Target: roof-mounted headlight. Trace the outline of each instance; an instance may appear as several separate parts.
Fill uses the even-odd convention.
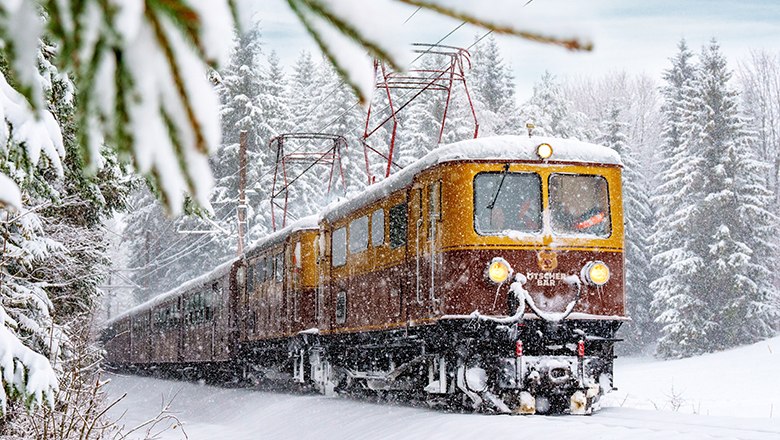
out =
[[[539,158],[543,160],[548,159],[553,153],[553,149],[551,145],[547,143],[542,143],[537,146],[536,152]]]
[[[508,262],[502,258],[496,256],[489,264],[486,271],[487,276],[490,281],[496,284],[501,284],[509,279],[513,271]]]
[[[610,271],[608,266],[603,261],[590,261],[582,268],[581,277],[586,283],[597,286],[602,286],[607,283],[610,278]]]

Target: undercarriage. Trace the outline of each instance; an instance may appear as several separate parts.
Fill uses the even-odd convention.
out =
[[[255,350],[243,358],[252,363],[273,361],[287,379],[327,395],[337,394],[399,393],[432,406],[452,410],[472,410],[484,412],[521,414],[550,413],[589,414],[598,409],[600,396],[612,389],[612,376],[614,335],[622,322],[611,320],[569,320],[553,324],[539,319],[527,319],[510,325],[483,318],[440,319],[436,324],[391,331],[338,335],[301,334],[288,341],[284,355],[278,349],[274,355]]]

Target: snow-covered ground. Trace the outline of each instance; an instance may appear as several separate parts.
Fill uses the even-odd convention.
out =
[[[128,394],[110,413],[127,426],[134,426],[157,415],[163,401],[172,401],[171,410],[183,424],[189,439],[400,439],[433,438],[460,439],[507,437],[540,438],[565,435],[596,439],[757,439],[780,440],[780,337],[754,345],[694,358],[673,361],[633,358],[618,359],[616,367],[618,391],[610,394],[603,409],[594,416],[521,416],[454,414],[414,407],[374,403],[315,395],[297,395],[241,389],[232,389],[130,376],[114,375],[108,389],[112,397]],[[180,426],[163,431],[160,438],[184,438]],[[155,427],[154,433],[171,424],[169,420]]]
[[[703,415],[770,418],[780,423],[780,336],[759,343],[730,350],[696,357],[663,362],[651,359],[635,358],[617,358],[615,370],[617,391],[610,393],[605,404],[614,407],[624,407],[642,409],[657,409]]]

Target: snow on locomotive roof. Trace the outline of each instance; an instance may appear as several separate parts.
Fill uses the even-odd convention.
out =
[[[420,160],[425,168],[438,163],[461,160],[508,160],[539,161],[536,151],[539,144],[546,143],[551,145],[553,149],[553,154],[549,161],[554,162],[577,162],[622,165],[619,154],[614,150],[603,146],[572,139],[566,139],[549,137],[506,135],[465,140],[442,146],[434,150]]]
[[[318,225],[321,218],[320,214],[315,214],[297,220],[283,228],[257,240],[248,246],[247,249],[246,254],[251,254],[252,252],[277,243],[282,241],[291,233],[295,231],[313,229],[318,229]]]
[[[577,140],[546,137],[532,137],[507,135],[466,140],[438,147],[419,160],[381,182],[366,189],[358,196],[328,206],[321,215],[314,215],[302,218],[275,232],[252,243],[247,249],[247,254],[282,241],[293,231],[308,229],[318,229],[318,223],[322,218],[332,221],[409,185],[418,173],[435,165],[448,162],[468,160],[525,161],[539,161],[535,150],[540,143],[549,143],[553,149],[553,155],[547,162],[575,162],[617,165],[622,165],[619,154],[610,148]],[[210,272],[188,281],[178,287],[155,297],[116,316],[105,324],[109,326],[120,319],[151,308],[194,287],[204,284],[227,274],[231,266],[238,259],[234,258],[222,264]]]
[[[380,199],[411,184],[415,175],[422,171],[438,164],[449,162],[475,160],[518,161],[541,161],[535,152],[539,144],[546,143],[552,145],[553,153],[548,162],[575,162],[614,165],[622,165],[619,154],[614,150],[606,147],[577,140],[548,137],[507,135],[466,140],[438,147],[419,160],[364,191],[358,196],[333,205],[325,209],[323,216],[328,221],[336,220],[357,209]]]
[[[233,258],[221,264],[211,271],[185,282],[178,287],[158,295],[136,306],[129,309],[109,320],[105,323],[105,327],[109,327],[118,321],[122,319],[150,309],[184,293],[193,288],[204,285],[221,278],[228,274],[232,265],[236,262],[238,258]]]
[[[169,299],[176,297],[195,287],[203,285],[225,276],[229,272],[230,268],[239,258],[233,258],[212,270],[212,271],[187,281],[180,286],[169,291],[160,294],[134,307],[129,309],[106,322],[105,326],[110,326],[119,320],[124,318],[150,309],[165,302]],[[320,218],[319,214],[302,218],[271,234],[256,241],[247,248],[247,255],[253,251],[267,246],[283,240],[289,234],[294,231],[306,229],[317,229]]]

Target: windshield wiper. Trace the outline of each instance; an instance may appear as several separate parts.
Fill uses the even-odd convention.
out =
[[[503,168],[503,172],[498,186],[492,198],[491,203],[487,205],[487,209],[492,211],[495,206],[498,197],[503,185],[504,181],[509,169],[510,165],[509,163],[506,163]]]

